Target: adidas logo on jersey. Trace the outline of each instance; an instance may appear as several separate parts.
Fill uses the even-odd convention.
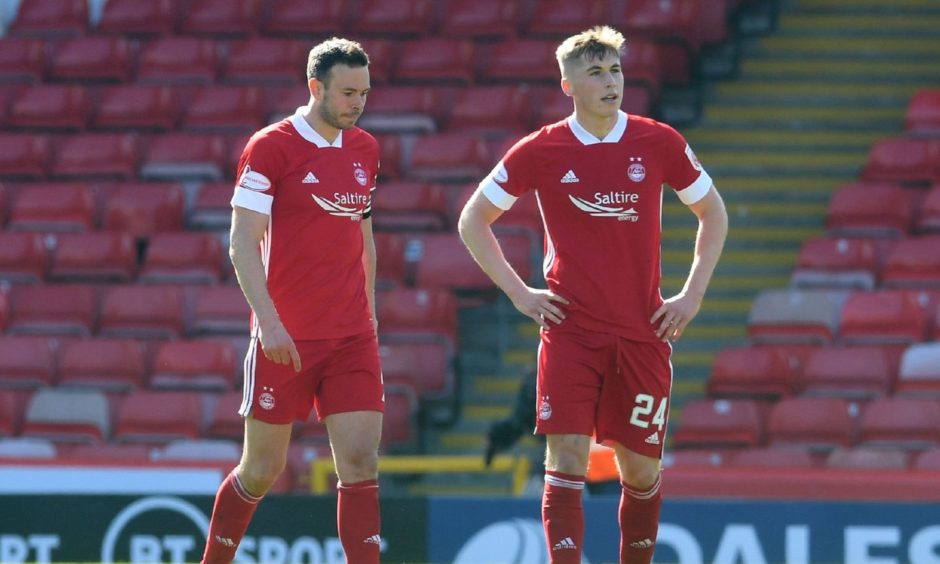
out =
[[[654,432],[654,433],[649,436],[645,439],[645,442],[649,444],[659,445],[660,441],[657,433]]]
[[[641,541],[631,542],[630,545],[633,548],[651,548],[654,544],[654,542],[648,538]]]
[[[579,178],[578,178],[571,169],[560,179],[561,183],[576,183],[580,182]]]
[[[576,545],[570,537],[567,537],[562,540],[554,545],[553,551],[564,549],[577,549]]]
[[[370,544],[374,544],[381,545],[381,539],[379,534],[376,534],[366,538],[363,542],[363,543]]]
[[[315,183],[319,183],[319,179],[311,172],[309,170],[308,172],[304,178],[303,177],[302,183],[308,184]]]

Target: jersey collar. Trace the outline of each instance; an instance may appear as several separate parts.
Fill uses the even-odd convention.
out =
[[[626,129],[628,118],[625,112],[618,110],[618,118],[616,124],[606,136],[602,139],[598,139],[584,128],[577,120],[573,114],[568,119],[568,126],[577,139],[584,145],[590,145],[598,143],[616,143],[620,141]]]
[[[310,126],[308,122],[304,119],[303,114],[307,107],[301,105],[289,119],[292,124],[297,131],[303,138],[321,148],[331,147],[338,148],[342,148],[343,132],[341,129],[332,144],[326,140]]]

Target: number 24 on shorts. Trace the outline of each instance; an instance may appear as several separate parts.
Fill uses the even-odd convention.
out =
[[[650,422],[649,416],[653,411],[653,407],[655,402],[655,398],[648,394],[637,394],[635,400],[636,404],[633,409],[630,420],[631,424],[644,429],[649,428],[651,423],[661,430],[665,424],[665,417],[668,398],[662,398]]]

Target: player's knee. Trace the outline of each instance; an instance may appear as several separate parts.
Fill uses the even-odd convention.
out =
[[[573,475],[585,475],[587,468],[587,459],[579,449],[562,447],[549,449],[546,458],[546,469]]]
[[[632,464],[628,467],[622,469],[622,477],[624,482],[633,489],[641,491],[645,490],[653,486],[659,476],[660,470],[657,464],[644,464]]]
[[[377,451],[370,449],[352,451],[345,455],[343,460],[339,466],[343,469],[344,476],[340,476],[341,481],[352,483],[365,480],[375,479],[378,471],[378,455]]]
[[[245,488],[253,495],[263,495],[272,487],[282,472],[285,466],[285,461],[277,461],[266,459],[246,462],[242,462],[239,476]]]

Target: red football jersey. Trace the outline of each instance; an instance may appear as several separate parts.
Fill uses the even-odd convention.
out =
[[[478,188],[493,204],[507,211],[524,192],[535,191],[545,228],[545,254],[543,269],[548,288],[572,302],[565,309],[568,322],[590,330],[616,334],[637,341],[657,341],[649,318],[664,301],[660,293],[661,263],[661,223],[663,183],[670,185],[687,206],[703,198],[713,183],[682,136],[669,126],[653,120],[620,112],[616,125],[602,141],[595,138],[572,117],[536,131],[515,144]]]
[[[371,135],[358,128],[341,131],[331,145],[302,118],[301,108],[294,115],[258,131],[248,142],[238,164],[238,181],[231,204],[269,215],[268,227],[260,247],[267,277],[267,287],[279,315],[291,337],[296,340],[333,339],[371,331],[373,327],[365,289],[365,274],[362,260],[363,244],[360,221],[371,214],[371,198],[379,165],[378,143]]]

